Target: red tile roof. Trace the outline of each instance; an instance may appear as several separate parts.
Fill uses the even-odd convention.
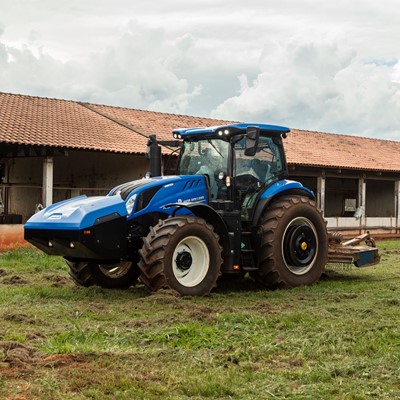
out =
[[[306,131],[293,129],[284,141],[284,145],[287,159],[289,164],[306,166],[362,170],[400,172],[400,142],[345,135]]]
[[[146,150],[147,138],[150,134],[157,134],[158,138],[172,140],[171,132],[175,128],[218,125],[230,122],[229,121],[123,108],[101,105],[4,93],[0,93],[0,143],[32,145],[124,153],[142,153]],[[400,142],[299,130],[293,129],[284,141],[288,164],[317,167],[400,172]]]
[[[102,150],[112,152],[141,153],[146,146],[147,140],[127,129],[91,111],[75,102],[62,100],[17,95],[0,93],[0,142],[15,144],[36,145],[50,147],[59,147],[75,149]]]
[[[163,140],[172,140],[172,130],[179,128],[213,126],[229,123],[233,121],[220,120],[184,115],[171,114],[158,112],[140,110],[92,104],[85,104],[92,109],[102,113],[117,121],[122,121],[129,124],[133,128],[148,135],[157,134],[157,137]]]
[[[180,127],[219,125],[228,122],[219,120],[121,108],[62,100],[4,93],[0,93],[0,141],[5,143],[69,148],[124,153],[143,153],[147,145],[147,137],[152,134],[156,134],[160,138],[166,140],[172,140],[172,129]],[[169,154],[168,149],[163,150]]]

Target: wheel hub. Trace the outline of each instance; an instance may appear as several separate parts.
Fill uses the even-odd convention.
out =
[[[286,266],[293,274],[300,275],[307,273],[312,267],[313,264],[318,251],[318,241],[315,230],[310,221],[304,218],[297,218],[290,223],[284,235],[283,245],[282,249]]]
[[[294,266],[303,266],[309,264],[313,258],[315,254],[315,237],[311,228],[304,225],[302,226],[293,227],[293,228],[289,235],[288,241],[290,260]]]
[[[187,251],[185,250],[177,254],[176,262],[177,268],[183,271],[187,271],[191,267],[192,263],[192,257],[190,253]]]

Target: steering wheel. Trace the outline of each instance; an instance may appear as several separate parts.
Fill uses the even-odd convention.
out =
[[[262,184],[262,181],[258,179],[258,178],[251,174],[243,174],[236,176],[236,184],[244,189],[249,188],[254,185],[258,187]]]

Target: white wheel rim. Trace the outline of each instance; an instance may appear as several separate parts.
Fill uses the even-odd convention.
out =
[[[284,233],[282,243],[282,253],[283,259],[285,263],[286,268],[292,273],[296,275],[303,275],[309,272],[313,267],[317,258],[319,249],[318,236],[315,228],[312,222],[308,219],[304,217],[299,217],[292,220],[287,226]],[[310,261],[301,265],[297,265],[290,260],[286,253],[287,249],[285,250],[284,246],[287,235],[292,227],[305,227],[309,229],[311,233],[311,238],[314,242],[312,248],[313,254],[309,253]],[[307,261],[307,250],[305,250],[305,258]],[[305,243],[305,247],[307,248],[307,243]]]
[[[193,287],[201,283],[205,277],[209,269],[210,257],[208,249],[204,241],[197,237],[193,236],[189,236],[179,242],[173,254],[172,265],[173,272],[175,277],[180,284],[186,287]]]

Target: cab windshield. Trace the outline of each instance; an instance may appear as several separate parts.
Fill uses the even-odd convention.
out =
[[[258,192],[277,179],[283,169],[281,154],[279,146],[273,142],[273,138],[260,136],[256,154],[255,156],[245,156],[246,142],[246,138],[244,135],[239,137],[233,138],[232,143],[221,139],[206,139],[190,142],[191,141],[184,142],[181,154],[179,172],[182,175],[193,175],[197,174],[206,176],[209,182],[211,200],[216,199],[228,199],[228,188],[224,180],[228,175],[228,170],[230,146],[233,145],[233,173],[236,197],[241,203],[244,198],[252,193]]]
[[[253,180],[259,186],[263,186],[272,182],[283,170],[281,155],[278,145],[276,145],[271,137],[266,137],[260,136],[257,151],[255,156],[245,156],[245,137],[244,137],[234,144],[235,154],[235,164],[234,169],[236,178],[244,177],[248,176],[248,180]]]
[[[192,175],[199,174],[206,175],[209,181],[211,199],[215,199],[220,196],[218,194],[219,187],[222,183],[222,179],[226,178],[228,167],[228,158],[230,143],[219,139],[207,139],[194,142],[184,142],[180,162],[180,175]]]

